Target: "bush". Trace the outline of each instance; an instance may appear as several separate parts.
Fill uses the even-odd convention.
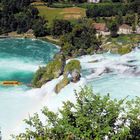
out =
[[[51,29],[51,32],[52,36],[57,37],[58,37],[67,33],[71,32],[72,30],[72,26],[70,22],[66,20],[61,20],[63,19],[59,20],[61,19],[55,19],[53,22]]]
[[[64,75],[69,73],[73,73],[71,72],[75,70],[75,69],[79,71],[80,73],[81,68],[80,61],[76,60],[71,60],[71,61],[67,63],[64,69]]]
[[[62,74],[63,74],[65,64],[65,60],[64,60],[63,56],[59,55],[59,56],[57,55],[54,60],[47,64],[48,65],[44,68],[40,68],[36,73],[33,79],[33,82],[32,83],[34,87],[40,87],[47,82],[53,79],[57,78]]]
[[[32,81],[32,85],[35,87],[41,87],[41,85],[39,84],[42,84],[38,82],[41,80],[41,79],[46,70],[46,68],[44,67],[39,67],[39,68],[36,72],[34,76]]]
[[[49,5],[49,7],[54,8],[67,8],[75,6],[73,5],[75,4],[71,4],[59,3],[53,3]]]
[[[125,54],[126,54],[132,51],[132,47],[128,46],[123,46],[122,48],[121,46],[118,50],[118,53],[122,55]]]
[[[63,106],[59,111],[59,116],[58,114],[48,110],[46,107],[41,111],[46,118],[45,124],[39,119],[39,115],[37,114],[24,121],[30,126],[27,128],[25,133],[22,133],[17,136],[13,136],[14,139],[21,139],[19,140],[29,139],[44,140],[42,139],[61,140],[101,140],[106,138],[110,140],[139,140],[140,138],[140,98],[137,97],[136,100],[129,101],[125,103],[126,100],[122,99],[122,100],[111,99],[109,95],[101,96],[97,94],[94,94],[92,90],[86,87],[76,94],[76,102],[75,104],[69,101],[65,102]]]
[[[75,57],[87,54],[89,52],[89,49],[89,48],[93,48],[91,49],[90,50],[94,50],[93,51],[92,53],[96,51],[99,48],[100,42],[97,38],[96,34],[96,30],[91,26],[87,25],[89,24],[85,25],[84,23],[79,23],[81,24],[76,25],[73,29],[71,33],[64,35],[66,36],[61,37],[61,50],[66,56],[67,57],[73,57],[73,56]]]

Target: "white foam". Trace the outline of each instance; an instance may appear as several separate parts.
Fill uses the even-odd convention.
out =
[[[2,68],[9,71],[17,70],[28,71],[33,71],[33,72],[37,70],[38,69],[38,65],[39,63],[33,61],[25,60],[27,59],[22,60],[15,58],[11,58],[10,61],[8,57],[7,59],[5,58],[0,58],[0,66],[2,70]]]
[[[130,53],[126,55],[121,56],[119,55],[113,55],[109,53],[83,56],[76,59],[80,60],[82,67],[83,71],[84,70],[94,69],[86,76],[87,80],[92,79],[87,83],[92,85],[94,89],[94,91],[99,92],[103,94],[110,93],[114,96],[113,97],[119,98],[126,97],[128,94],[132,97],[137,96],[135,95],[140,96],[140,90],[139,85],[140,81],[140,77],[134,77],[134,75],[128,76],[128,74],[137,73],[140,68],[140,50],[135,50]],[[21,117],[14,123],[13,127],[9,128],[9,132],[7,129],[7,134],[6,136],[10,134],[11,133],[18,133],[23,131],[24,129],[22,121],[24,118],[28,117],[28,115],[29,111],[31,115],[35,112],[39,113],[41,117],[40,109],[44,107],[42,106],[47,106],[50,110],[55,111],[59,110],[57,109],[62,106],[62,102],[68,100],[75,101],[74,90],[80,90],[80,86],[85,86],[87,82],[85,78],[82,78],[86,75],[82,74],[84,75],[78,83],[71,83],[61,90],[61,91],[57,96],[54,92],[54,88],[57,83],[63,78],[62,76],[57,79],[55,79],[42,86],[41,88],[29,90],[30,91],[25,92],[25,96],[30,97],[32,100],[33,98],[32,103],[35,98],[37,102],[30,108],[26,108],[26,113]],[[132,67],[129,65],[135,65],[139,68],[134,72],[133,69],[135,70],[133,66]],[[106,73],[106,68],[110,68],[111,72]],[[10,128],[15,128],[14,130]],[[14,127],[17,126],[16,128]]]
[[[26,110],[26,114],[24,111],[24,115],[20,116],[21,117],[16,119],[19,119],[15,122],[14,122],[13,126],[9,126],[9,128],[4,132],[3,139],[5,140],[9,138],[9,134],[18,134],[19,132],[23,132],[24,130],[25,125],[24,124],[22,121],[23,119],[28,118],[30,112],[30,115],[33,115],[33,113],[38,112],[42,118],[40,110],[45,106],[47,106],[50,110],[55,111],[56,111],[62,106],[63,102],[69,100],[73,102],[75,101],[75,90],[79,91],[81,88],[82,87],[86,85],[86,81],[85,78],[81,78],[81,79],[79,82],[75,83],[71,83],[66,86],[66,87],[61,90],[59,94],[56,94],[54,91],[54,89],[56,85],[63,77],[63,76],[60,77],[51,81],[44,85],[40,88],[29,90],[25,93],[25,96],[28,96],[34,99],[36,99],[37,103],[33,104],[35,105],[27,109]]]

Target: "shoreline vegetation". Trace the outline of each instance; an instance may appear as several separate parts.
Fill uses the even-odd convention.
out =
[[[56,47],[60,48],[60,40],[59,39],[55,39],[51,36],[36,37],[35,38],[34,34],[30,33],[32,34],[28,33],[25,33],[19,34],[15,32],[11,32],[3,35],[0,35],[0,39],[9,38],[23,38],[27,39],[25,38],[32,39],[38,39],[44,41],[49,42],[55,45],[56,45]]]
[[[116,38],[112,38],[109,36],[103,37],[102,40],[103,40],[101,45],[100,46],[101,50],[96,53],[99,53],[108,52],[108,51],[112,53],[117,53],[122,55],[123,54],[129,53],[131,51],[136,47],[138,47],[140,43],[140,34],[130,34],[126,35],[124,34],[120,34],[122,35],[118,35],[120,36]],[[19,34],[15,32],[12,32],[4,35],[0,35],[0,39],[9,38],[23,38],[27,39],[25,38],[32,39],[38,39],[44,41],[49,42],[53,44],[59,49],[61,49],[61,43],[59,38],[53,38],[53,36],[36,37],[32,34],[27,33]],[[122,53],[121,51],[122,49]]]
[[[74,58],[75,57],[68,58],[65,56],[61,50],[61,44],[59,39],[53,39],[53,37],[51,36],[40,37],[36,37],[32,34],[25,34],[27,33],[22,34],[18,34],[14,32],[12,32],[5,36],[6,38],[10,37],[11,38],[23,38],[38,39],[40,40],[49,42],[53,44],[60,49],[60,53],[56,54],[51,62],[48,63],[46,67],[40,67],[35,74],[33,79],[32,82],[32,87],[36,87],[39,88],[44,84],[52,80],[61,76],[63,76],[63,79],[57,84],[55,88],[55,92],[58,94],[61,90],[63,88],[69,84],[71,82],[75,82],[79,81],[81,76],[80,71],[80,62],[76,62],[78,61],[76,60],[69,61],[72,63],[70,64],[68,63],[69,66],[67,66],[66,61],[67,60],[72,58],[73,60]],[[107,52],[116,53],[122,55],[131,52],[136,46],[137,48],[140,41],[140,35],[132,34],[130,35],[120,35],[120,36],[116,38],[112,38],[109,36],[103,38],[105,42],[100,45],[100,50],[95,53],[100,53]],[[69,68],[66,73],[65,71],[66,67],[69,67]],[[77,67],[78,65],[78,69]]]
[[[115,140],[139,140],[140,136],[140,115],[139,111],[140,105],[140,98],[138,97],[128,102],[126,98],[122,99],[112,99],[109,94],[105,95],[95,94],[90,88],[86,87],[81,89],[81,91],[75,93],[75,102],[69,101],[63,102],[63,106],[57,112],[51,110],[47,107],[44,107],[41,111],[41,115],[36,113],[31,117],[25,120],[27,126],[25,132],[21,133],[17,135],[11,135],[14,140],[36,139],[41,140],[47,139],[58,140],[86,140],[100,140],[104,139]],[[43,115],[43,120],[41,119]]]
[[[126,53],[129,53],[129,52],[136,47],[138,47],[140,43],[140,34],[132,34],[124,35],[126,34],[121,34],[120,36],[116,38],[112,38],[109,36],[103,37],[102,41],[103,40],[104,40],[100,46],[101,49],[102,47],[102,52],[106,52],[110,51],[112,53],[116,53],[125,54],[125,53],[125,52],[122,53],[118,50],[120,48],[127,48],[128,46],[128,50],[129,50],[130,47],[130,51],[129,51],[126,51]],[[61,47],[60,39],[56,38],[52,38],[54,37],[52,36],[36,37],[32,34],[27,33],[19,34],[15,32],[10,32],[12,33],[8,33],[4,35],[0,35],[0,39],[9,38],[23,38],[27,39],[25,38],[32,39],[38,39],[44,41],[49,42],[53,44],[58,48],[60,49]]]
[[[112,53],[116,53],[122,55],[129,53],[140,43],[140,4],[139,0],[103,0],[99,3],[95,4],[86,4],[86,0],[69,1],[55,0],[42,0],[44,5],[33,5],[34,0],[0,0],[0,38],[25,38],[38,39],[50,42],[59,46],[60,46],[60,52],[54,56],[53,60],[49,62],[46,66],[39,68],[34,75],[32,82],[32,87],[38,88],[50,81],[57,78],[62,78],[53,89],[57,95],[66,86],[71,83],[78,83],[81,79],[81,65],[79,60],[74,60],[74,58],[85,55],[92,55],[96,53],[101,53],[110,51]],[[140,98],[138,97],[130,102],[125,103],[125,99],[117,100],[112,100],[109,95],[103,96],[93,94],[93,91],[92,91],[86,87],[76,94],[76,105],[69,101],[65,103],[63,108],[59,110],[61,117],[56,113],[50,111],[46,108],[42,111],[45,116],[48,123],[44,125],[39,118],[38,114],[24,121],[31,127],[26,129],[26,132],[14,137],[17,139],[50,139],[54,140],[58,139],[62,140],[89,139],[117,139],[136,140],[140,139]],[[73,5],[79,5],[79,7],[70,7]],[[109,33],[108,36],[104,34]]]

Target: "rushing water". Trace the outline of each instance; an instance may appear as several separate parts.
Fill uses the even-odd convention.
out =
[[[129,95],[128,99],[136,96],[140,96],[140,50],[137,49],[126,55],[121,56],[121,55],[112,54],[108,53],[83,56],[76,59],[80,60],[82,67],[82,76],[81,80],[77,83],[71,83],[67,86],[61,90],[61,91],[57,96],[54,92],[54,88],[57,83],[63,78],[62,76],[49,82],[41,87],[40,89],[31,89],[26,85],[30,83],[34,73],[40,65],[44,65],[50,61],[55,53],[59,50],[54,46],[48,43],[37,40],[21,39],[5,39],[0,41],[0,81],[9,80],[16,80],[22,82],[23,84],[22,86],[12,87],[8,87],[0,86],[0,125],[2,129],[3,138],[7,140],[7,136],[12,132],[11,130],[15,129],[16,132],[21,125],[21,120],[29,113],[38,111],[45,105],[51,110],[55,111],[62,105],[62,101],[70,100],[73,101],[75,100],[74,95],[74,89],[79,90],[81,86],[90,85],[96,93],[98,92],[102,95],[110,93],[111,97],[120,98],[124,98]]]
[[[124,98],[128,96],[128,99],[133,98],[136,96],[140,96],[140,85],[139,87],[140,81],[140,49],[137,48],[130,53],[125,55],[111,54],[110,53],[98,54],[91,56],[84,56],[79,59],[81,61],[83,72],[82,71],[83,74],[86,78],[88,82],[88,85],[92,86],[93,90],[95,93],[99,93],[103,95],[108,93],[114,98],[121,99],[119,98]]]
[[[21,82],[22,82],[22,86],[9,87],[0,85],[0,126],[2,130],[3,135],[7,135],[11,127],[14,126],[15,121],[22,117],[26,111],[30,110],[32,107],[36,105],[39,99],[28,95],[27,90],[29,90],[29,86],[25,86],[30,83],[34,73],[38,68],[40,66],[44,65],[50,61],[53,57],[53,56],[58,50],[54,45],[41,41],[37,40],[23,39],[3,39],[1,40],[0,41],[0,81],[15,80]]]

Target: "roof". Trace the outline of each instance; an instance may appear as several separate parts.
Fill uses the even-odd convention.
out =
[[[126,24],[122,24],[119,28],[127,29],[131,29],[131,26],[130,26]]]
[[[99,3],[101,1],[99,0],[88,0],[88,2],[95,3]]]
[[[29,34],[33,34],[33,30],[31,29],[30,29],[25,33]]]
[[[105,23],[93,23],[93,26],[96,30],[101,31],[108,31],[108,29]]]

